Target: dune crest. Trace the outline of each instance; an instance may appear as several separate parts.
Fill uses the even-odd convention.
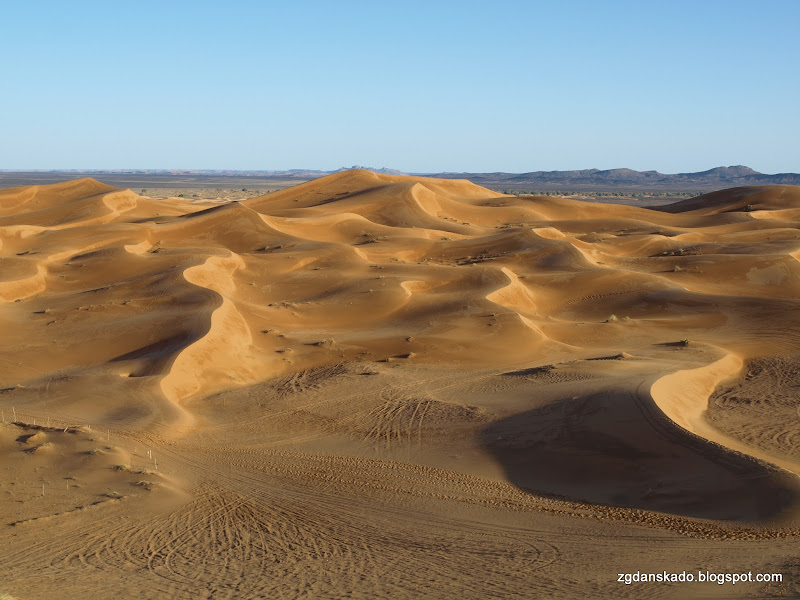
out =
[[[210,256],[203,264],[186,269],[182,275],[188,282],[216,293],[220,299],[220,304],[211,311],[208,328],[196,332],[196,340],[178,353],[160,385],[166,397],[177,403],[200,392],[207,394],[235,385],[243,385],[276,375],[279,371],[273,367],[269,369],[270,362],[265,356],[253,356],[253,336],[248,324],[238,311],[232,298],[236,295],[237,289],[233,279],[233,272],[246,267],[244,261],[237,255],[232,253],[227,257]]]

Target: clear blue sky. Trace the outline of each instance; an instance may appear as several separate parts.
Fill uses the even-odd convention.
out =
[[[123,168],[330,169],[358,164],[417,172],[454,171],[515,171],[625,167],[666,172],[697,171],[721,165],[744,164],[765,173],[800,171],[800,0],[726,1],[457,1],[203,2],[30,1],[4,2],[0,52],[0,169],[51,168]]]

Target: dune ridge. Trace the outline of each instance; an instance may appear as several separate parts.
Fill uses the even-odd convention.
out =
[[[744,360],[734,354],[728,354],[713,363],[687,371],[677,371],[664,376],[655,381],[648,393],[662,412],[676,424],[695,435],[736,452],[777,466],[800,477],[800,461],[779,454],[767,452],[760,448],[724,433],[717,428],[705,418],[711,396],[720,385],[727,381],[734,380],[740,375],[745,367]]]

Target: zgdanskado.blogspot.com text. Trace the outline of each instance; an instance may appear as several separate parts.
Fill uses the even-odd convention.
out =
[[[686,571],[675,573],[664,571],[656,573],[642,572],[638,571],[633,573],[619,573],[617,581],[629,585],[636,583],[714,583],[721,585],[728,584],[732,585],[746,583],[779,583],[783,581],[782,573],[754,573],[750,571],[734,573],[727,573],[704,570]]]

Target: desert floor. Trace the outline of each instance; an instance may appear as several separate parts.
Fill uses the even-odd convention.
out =
[[[148,197],[89,179],[0,191],[0,590],[19,600],[90,598],[701,598],[800,597],[800,261],[800,187],[776,186],[731,189],[655,209],[561,198],[504,196],[464,181],[381,175],[354,169],[242,201]],[[783,583],[619,583],[619,573],[781,573]]]

